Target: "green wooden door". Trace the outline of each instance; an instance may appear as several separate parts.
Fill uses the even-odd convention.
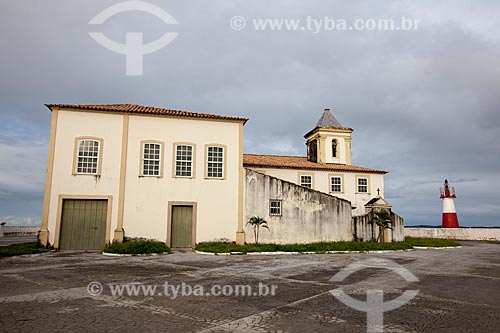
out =
[[[64,199],[63,203],[61,220],[59,250],[100,250],[104,248],[105,243],[107,211],[108,200],[82,200]]]
[[[171,248],[192,248],[192,222],[193,206],[172,206],[171,233]]]

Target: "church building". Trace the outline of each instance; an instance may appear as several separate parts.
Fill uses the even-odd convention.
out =
[[[353,215],[363,214],[365,210],[365,204],[376,195],[384,196],[384,175],[386,171],[352,165],[351,150],[351,134],[354,129],[344,127],[334,116],[329,109],[325,109],[321,117],[314,128],[305,134],[307,150],[307,156],[281,156],[248,154],[244,154],[244,167],[300,185],[350,201],[353,209]]]
[[[240,243],[251,242],[252,231],[246,223],[251,216],[262,216],[268,221],[269,233],[262,232],[262,242],[295,243],[330,241],[369,240],[370,228],[364,206],[375,198],[381,199],[384,194],[384,171],[351,165],[351,129],[343,127],[327,108],[315,127],[306,134],[307,157],[243,154],[243,128],[248,119],[243,118],[128,104],[83,105],[75,104],[48,104],[52,115],[41,228],[38,236],[40,244],[62,250],[99,250],[111,242],[121,242],[128,238],[143,238],[159,240],[176,249],[191,249],[198,243],[223,239]],[[402,239],[402,221],[399,217],[394,220],[398,227],[389,240],[398,241]],[[365,214],[360,220],[352,215]]]

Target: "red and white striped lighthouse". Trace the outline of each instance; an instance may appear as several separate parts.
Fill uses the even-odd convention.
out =
[[[457,215],[455,208],[454,202],[454,198],[456,198],[455,191],[454,187],[449,186],[448,180],[445,180],[444,188],[440,188],[440,196],[443,200],[442,223],[442,228],[459,228],[458,220]]]

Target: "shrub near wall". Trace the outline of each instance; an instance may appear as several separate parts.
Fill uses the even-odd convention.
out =
[[[293,252],[306,253],[308,252],[323,253],[338,251],[356,251],[363,252],[374,251],[409,250],[415,247],[455,247],[461,245],[455,241],[434,239],[416,239],[408,238],[403,242],[384,243],[368,242],[321,242],[305,244],[251,244],[239,245],[229,242],[214,242],[200,243],[195,247],[196,251],[215,253],[228,253],[235,252],[245,254],[255,252]]]
[[[360,251],[362,252],[378,250],[404,250],[413,248],[412,246],[403,242],[399,243],[385,243],[363,242],[316,242],[318,243],[300,244],[252,244],[238,245],[234,243],[201,243],[196,246],[196,250],[203,252],[223,253],[238,252],[244,253],[255,252],[310,252],[323,253],[331,251]]]
[[[151,240],[142,240],[138,241],[128,241],[121,243],[114,243],[107,247],[103,251],[104,253],[121,254],[126,254],[137,255],[144,254],[146,255],[151,254],[166,253],[170,253],[170,249],[162,242]]]

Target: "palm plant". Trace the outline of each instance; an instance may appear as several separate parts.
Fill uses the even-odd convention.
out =
[[[265,228],[269,230],[270,230],[267,224],[267,221],[262,218],[258,216],[253,216],[247,221],[247,225],[251,225],[253,228],[254,236],[255,240],[255,244],[258,244],[259,232],[261,227]]]
[[[387,210],[383,209],[381,209],[381,210],[374,213],[374,217],[372,218],[371,223],[377,225],[379,228],[379,234],[376,241],[378,242],[385,241],[384,236],[385,230],[388,229],[392,229],[392,227],[390,226],[392,222],[390,214]],[[374,229],[373,227],[372,230]]]

